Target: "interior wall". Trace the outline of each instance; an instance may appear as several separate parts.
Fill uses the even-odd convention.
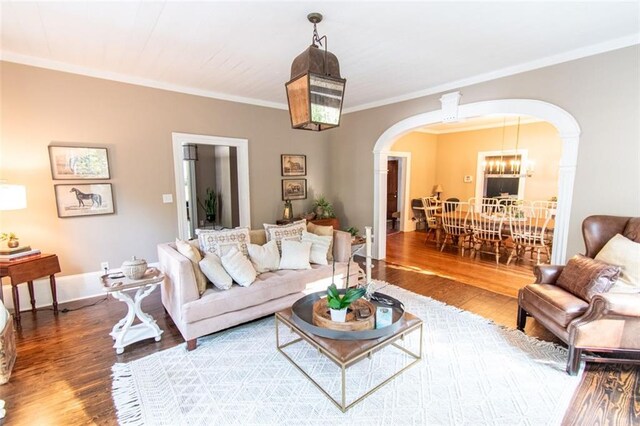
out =
[[[494,128],[442,134],[437,135],[437,179],[443,188],[443,199],[454,197],[465,200],[475,196],[477,163],[479,151],[501,151],[503,147],[503,127]],[[557,195],[557,189],[559,165],[562,149],[562,143],[554,126],[545,122],[521,125],[518,143],[518,149],[528,149],[528,159],[535,161],[535,172],[532,177],[525,179],[524,198],[528,200],[547,200]],[[517,126],[507,126],[504,130],[504,150],[516,149]],[[472,183],[464,182],[464,175],[470,175],[474,178]]]
[[[569,228],[567,256],[584,251],[580,223],[587,216],[593,214],[605,214],[640,217],[640,128],[637,123],[640,112],[640,46],[626,48],[460,88],[462,96],[461,104],[498,99],[536,99],[556,105],[573,115],[581,128],[580,142]],[[333,191],[337,201],[344,205],[338,213],[342,225],[362,228],[373,223],[373,148],[380,135],[397,122],[420,113],[441,110],[440,93],[345,115],[337,132],[331,134],[332,169],[335,175]]]
[[[175,194],[172,149],[172,132],[243,138],[249,139],[251,227],[274,222],[282,215],[280,154],[288,153],[307,155],[309,199],[293,201],[295,212],[311,210],[313,193],[323,193],[333,200],[330,182],[332,175],[327,172],[330,156],[327,133],[305,132],[291,129],[288,111],[200,97],[17,64],[2,61],[0,65],[1,144],[0,149],[0,179],[27,186],[28,209],[0,213],[1,228],[16,232],[23,242],[41,250],[58,254],[64,275],[99,270],[100,262],[107,261],[115,268],[133,255],[151,262],[157,261],[156,244],[174,240],[178,233],[176,205],[163,203],[161,194]],[[72,181],[52,181],[47,147],[53,142],[108,148],[114,199],[116,214],[62,219],[57,217],[53,185]]]
[[[432,195],[433,188],[436,183],[437,155],[437,135],[418,132],[412,132],[398,139],[391,148],[392,151],[403,152],[411,152],[410,199],[425,197]]]

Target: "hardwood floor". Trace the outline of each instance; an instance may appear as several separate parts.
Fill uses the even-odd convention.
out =
[[[122,355],[116,355],[109,334],[113,325],[127,312],[124,304],[113,299],[99,298],[60,305],[60,309],[71,309],[97,302],[95,306],[59,314],[56,318],[51,310],[40,310],[35,314],[26,311],[22,316],[22,327],[17,334],[18,356],[10,382],[0,387],[0,399],[5,399],[7,411],[5,425],[66,425],[89,424],[110,425],[116,423],[115,411],[111,397],[111,366],[117,362],[128,362],[184,342],[161,304],[158,290],[143,301],[144,310],[152,314],[164,332],[161,343],[149,340],[129,346]],[[627,425],[640,424],[640,368],[614,366],[590,366],[564,423],[568,425],[605,424]],[[383,262],[375,262],[374,277],[399,285],[407,289],[476,313],[508,327],[514,327],[517,301],[512,297],[492,292],[435,275]],[[529,320],[526,329],[528,335],[557,342],[554,336],[533,320]],[[459,266],[460,273],[468,274],[469,265],[464,263]]]

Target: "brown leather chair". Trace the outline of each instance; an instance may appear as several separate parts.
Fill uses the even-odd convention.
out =
[[[582,359],[588,362],[623,362],[640,363],[640,358],[605,357],[597,357],[583,353],[583,351],[596,352],[621,353],[625,356],[635,356],[640,354],[640,294],[602,293],[596,295],[588,302],[555,285],[563,267],[558,265],[542,265],[534,267],[536,282],[519,290],[517,328],[523,332],[527,316],[533,317],[568,345],[569,351],[567,373],[574,376],[577,372]],[[636,242],[640,242],[640,218],[598,215],[587,217],[581,225],[586,248],[586,257],[594,258],[609,240],[618,233]]]

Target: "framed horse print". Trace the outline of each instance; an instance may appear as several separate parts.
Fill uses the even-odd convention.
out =
[[[54,185],[54,189],[56,198],[58,217],[62,218],[110,214],[115,213],[113,198],[112,187],[110,183],[98,183],[94,184],[62,184]]]
[[[281,154],[281,176],[306,176],[307,172],[306,159],[306,155],[296,154]]]
[[[49,151],[52,179],[57,180],[102,179],[110,179],[109,165],[108,161],[107,148],[98,148],[71,146],[49,146]]]

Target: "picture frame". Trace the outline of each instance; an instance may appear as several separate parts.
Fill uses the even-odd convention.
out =
[[[112,186],[110,183],[92,183],[90,184],[58,184],[54,186],[58,216],[60,218],[100,215],[115,213]]]
[[[281,176],[306,176],[307,172],[306,161],[306,155],[296,154],[281,154]]]
[[[307,198],[307,179],[282,179],[282,200],[298,200]]]
[[[52,178],[54,180],[72,180],[95,179],[110,179],[110,175],[107,148],[93,147],[67,146],[49,145],[49,154]]]

